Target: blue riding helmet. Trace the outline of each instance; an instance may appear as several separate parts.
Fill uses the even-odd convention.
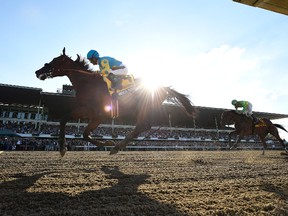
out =
[[[90,50],[87,54],[87,58],[90,59],[90,58],[94,58],[98,59],[99,57],[99,53],[95,50]]]

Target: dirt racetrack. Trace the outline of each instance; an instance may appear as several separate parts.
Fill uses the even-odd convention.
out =
[[[111,156],[106,151],[74,152],[69,152],[61,159],[59,152],[8,151],[0,153],[0,215],[6,216],[27,215],[91,215],[96,216],[107,215],[120,216],[163,215],[167,216],[174,215],[276,215],[288,215],[288,156],[280,155],[280,151],[267,151],[265,156],[261,155],[261,151],[138,151],[122,152]]]

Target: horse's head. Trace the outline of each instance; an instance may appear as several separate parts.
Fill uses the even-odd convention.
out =
[[[44,64],[44,66],[35,72],[36,75],[38,79],[43,80],[44,80],[47,78],[52,78],[58,76],[62,76],[66,75],[65,70],[71,68],[74,61],[69,57],[65,54],[65,49],[64,47],[63,52],[60,56],[56,57],[49,63]]]

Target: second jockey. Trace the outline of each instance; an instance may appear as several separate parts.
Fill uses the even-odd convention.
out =
[[[258,119],[253,115],[252,108],[252,104],[250,102],[242,100],[243,101],[238,101],[234,99],[234,101],[233,99],[231,103],[235,108],[237,112],[238,110],[238,108],[242,108],[241,113],[244,114],[249,117],[255,122],[253,123],[258,123]]]

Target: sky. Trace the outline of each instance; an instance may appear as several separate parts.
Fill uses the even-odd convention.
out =
[[[188,95],[194,105],[198,106],[234,109],[231,103],[231,99],[246,100],[252,102],[254,111],[288,114],[288,75],[287,71],[288,65],[287,39],[288,35],[288,16],[270,11],[237,3],[230,0],[120,0],[84,0],[80,1],[68,0],[15,0],[1,2],[0,13],[0,24],[1,28],[0,41],[0,83],[40,88],[47,92],[55,92],[65,84],[71,84],[67,77],[63,77],[41,81],[36,78],[35,71],[62,53],[62,49],[66,46],[66,54],[75,60],[78,54],[84,57],[90,49],[95,49],[103,56],[111,56],[121,61],[127,66],[130,73],[137,77],[171,87],[180,92]],[[275,121],[288,128],[288,119]],[[288,140],[288,133],[281,133],[281,136]]]

